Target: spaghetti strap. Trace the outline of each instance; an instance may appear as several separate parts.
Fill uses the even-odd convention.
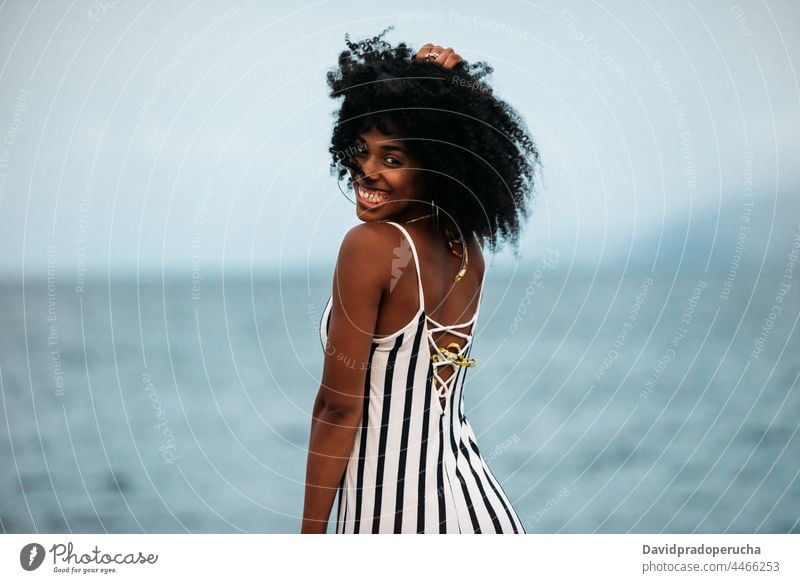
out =
[[[384,221],[388,224],[394,225],[403,233],[410,247],[416,268],[416,274],[418,285],[418,290],[419,306],[418,311],[423,312],[425,308],[424,294],[422,286],[420,264],[416,247],[411,237],[406,229],[398,223],[390,221]],[[400,255],[396,251],[392,266],[392,277],[399,276],[399,272],[407,263],[398,263],[404,258],[396,256]]]

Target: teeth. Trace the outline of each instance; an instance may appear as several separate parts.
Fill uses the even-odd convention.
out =
[[[387,194],[383,192],[379,191],[369,190],[362,187],[358,188],[359,195],[361,198],[369,202],[373,202],[373,203],[385,201],[389,198]]]

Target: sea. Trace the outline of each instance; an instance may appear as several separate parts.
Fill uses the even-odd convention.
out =
[[[466,376],[465,409],[483,454],[530,533],[800,533],[800,357],[798,273],[787,279],[783,262],[732,271],[573,268],[543,256],[536,265],[489,272],[472,352],[478,363]],[[320,317],[331,290],[331,270],[307,273],[203,273],[96,274],[81,285],[56,275],[2,279],[0,289],[0,526],[4,533],[297,533],[300,529],[312,407],[320,382],[324,354],[318,333]]]

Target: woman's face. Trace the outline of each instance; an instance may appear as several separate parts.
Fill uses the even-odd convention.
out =
[[[374,127],[358,136],[354,156],[363,173],[359,174],[351,170],[351,176],[355,189],[358,218],[365,222],[369,222],[386,219],[400,221],[404,221],[430,213],[430,205],[424,202],[423,173],[420,162],[411,155],[401,139],[396,136],[388,135]]]

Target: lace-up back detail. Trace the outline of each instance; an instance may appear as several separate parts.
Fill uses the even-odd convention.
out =
[[[474,333],[474,329],[479,313],[485,279],[485,268],[478,293],[478,302],[473,316],[465,322],[447,325],[439,322],[427,314],[424,290],[423,291],[420,263],[417,250],[413,240],[407,230],[398,223],[386,221],[402,231],[410,246],[415,265],[418,291],[419,309],[417,315],[425,314],[425,335],[429,346],[431,363],[433,367],[434,389],[437,394],[440,414],[444,414],[453,384],[460,375],[456,374],[458,367],[471,367],[478,363],[470,355]],[[448,336],[456,336],[456,340],[442,340]]]

